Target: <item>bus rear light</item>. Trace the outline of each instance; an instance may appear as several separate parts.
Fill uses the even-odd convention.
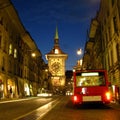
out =
[[[111,100],[111,93],[110,92],[106,92],[106,95],[105,93],[107,100]]]
[[[78,97],[76,96],[73,97],[74,102],[76,102],[78,99]]]

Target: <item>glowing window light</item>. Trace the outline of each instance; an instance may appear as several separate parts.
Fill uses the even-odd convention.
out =
[[[14,58],[17,58],[17,49],[14,49]]]
[[[13,47],[11,43],[9,46],[9,55],[12,54]]]
[[[81,73],[81,76],[98,76],[100,74],[97,72],[94,72],[90,73]]]
[[[59,52],[59,50],[57,49],[55,49],[55,54],[58,54]]]

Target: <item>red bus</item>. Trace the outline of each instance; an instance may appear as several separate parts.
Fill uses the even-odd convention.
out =
[[[78,71],[74,71],[73,74],[74,85],[73,90],[74,88],[73,98],[72,100],[75,105],[84,103],[85,102],[95,102],[110,103],[112,98],[111,94],[109,90],[109,86],[107,74],[106,70],[80,70]]]

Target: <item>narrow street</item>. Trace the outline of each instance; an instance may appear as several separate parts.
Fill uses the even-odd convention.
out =
[[[120,113],[119,115],[120,109],[120,105],[113,103],[109,105],[95,104],[89,104],[81,105],[77,107],[73,106],[70,100],[70,97],[68,96],[54,96],[56,97],[48,98],[36,98],[28,99],[17,101],[8,102],[4,103],[0,103],[0,120],[114,120],[120,120]]]
[[[47,97],[49,98],[34,97],[33,98],[29,98],[17,100],[5,101],[0,102],[0,120],[9,120],[18,119],[27,115],[31,113],[35,110],[36,110],[42,106],[46,104],[59,98],[58,96],[58,98],[56,97],[51,98]]]
[[[40,120],[120,120],[120,116],[119,111],[120,113],[120,107],[117,106],[119,105],[112,104],[108,105],[98,104],[87,104],[76,107],[73,107],[71,103],[68,98],[65,97],[62,101],[47,114]]]

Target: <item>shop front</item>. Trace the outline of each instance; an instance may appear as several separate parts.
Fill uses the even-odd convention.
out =
[[[15,85],[15,81],[11,79],[8,79],[7,82],[7,92],[8,98],[12,98],[15,97],[16,93],[15,87],[16,89]]]
[[[27,82],[24,84],[24,88],[25,96],[30,96],[30,91],[29,84]]]
[[[4,97],[4,85],[2,80],[0,78],[0,99],[3,99]]]

